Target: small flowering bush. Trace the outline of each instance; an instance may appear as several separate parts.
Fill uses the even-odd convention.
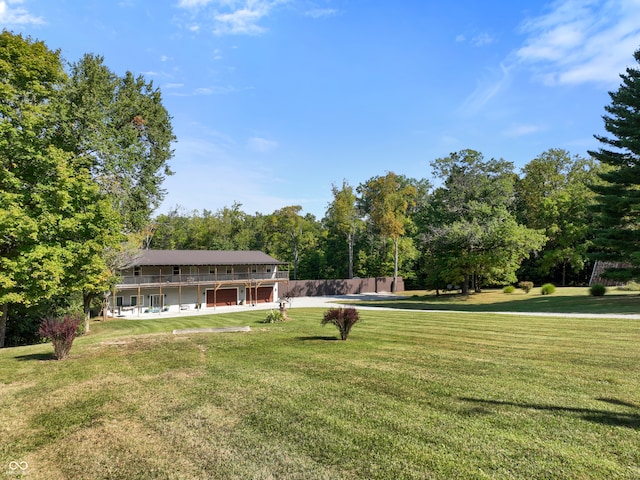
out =
[[[60,360],[68,355],[74,340],[78,332],[79,326],[83,323],[83,319],[81,315],[65,315],[61,320],[54,317],[47,317],[42,320],[39,330],[39,334],[44,338],[48,339],[52,342],[56,359]]]
[[[351,306],[347,308],[332,308],[325,312],[322,322],[322,326],[330,323],[334,325],[339,329],[341,338],[342,340],[346,340],[353,325],[359,321],[359,315],[357,310]]]
[[[518,283],[518,287],[528,294],[532,289],[534,285],[533,286],[533,282],[527,281],[521,281]]]

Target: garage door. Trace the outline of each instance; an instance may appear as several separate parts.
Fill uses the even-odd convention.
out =
[[[248,290],[246,294],[247,298],[247,302],[252,301],[255,303],[268,303],[273,301],[273,286],[268,287],[257,287],[257,293],[255,287],[251,288],[251,292],[249,294]]]
[[[207,290],[206,295],[207,307],[219,306],[232,305],[237,305],[238,296],[238,292],[237,288],[232,288],[230,289],[220,289],[215,292],[215,300],[214,297],[214,290]]]

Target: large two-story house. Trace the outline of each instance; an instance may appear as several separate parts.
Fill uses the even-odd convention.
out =
[[[289,281],[289,273],[285,264],[260,251],[159,250],[144,250],[131,267],[121,271],[115,290],[115,298],[110,299],[110,304],[115,307],[116,313],[123,315],[165,311],[176,312],[183,310],[209,308],[220,306],[274,302],[279,299],[278,284]]]

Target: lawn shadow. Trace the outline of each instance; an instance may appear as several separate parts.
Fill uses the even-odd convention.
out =
[[[19,361],[43,361],[56,360],[55,354],[51,353],[40,353],[36,354],[20,355],[13,357]]]
[[[510,406],[525,409],[574,413],[579,414],[582,419],[596,423],[605,425],[623,427],[640,430],[640,413],[626,413],[586,408],[579,408],[537,404],[521,403],[505,401],[481,399],[466,397],[459,397],[459,400],[486,405]],[[638,406],[620,400],[608,398],[598,398],[597,400],[603,401],[609,403],[638,409]]]
[[[360,301],[356,305],[411,310],[426,310],[447,311],[451,310],[473,312],[518,312],[525,313],[532,312],[557,313],[637,314],[640,304],[640,295],[618,295],[614,293],[601,297],[597,297],[581,295],[541,295],[535,294],[499,297],[492,301],[485,303],[478,303],[473,301],[474,295],[484,295],[481,293],[466,297],[459,295],[451,295],[412,297],[396,300]]]
[[[322,340],[323,341],[334,341],[339,339],[338,337],[334,336],[305,336],[301,337],[297,337],[297,340],[304,341]]]

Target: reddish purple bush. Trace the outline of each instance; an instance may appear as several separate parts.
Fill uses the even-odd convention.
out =
[[[39,330],[39,334],[44,338],[48,339],[53,343],[55,357],[60,360],[67,356],[71,348],[78,331],[78,327],[82,324],[83,320],[82,315],[65,315],[62,320],[54,317],[48,317],[42,320]]]
[[[359,321],[359,316],[358,312],[355,308],[350,307],[346,308],[332,308],[325,312],[322,322],[322,325],[329,323],[333,324],[339,329],[342,340],[346,340],[349,333],[353,325]]]

